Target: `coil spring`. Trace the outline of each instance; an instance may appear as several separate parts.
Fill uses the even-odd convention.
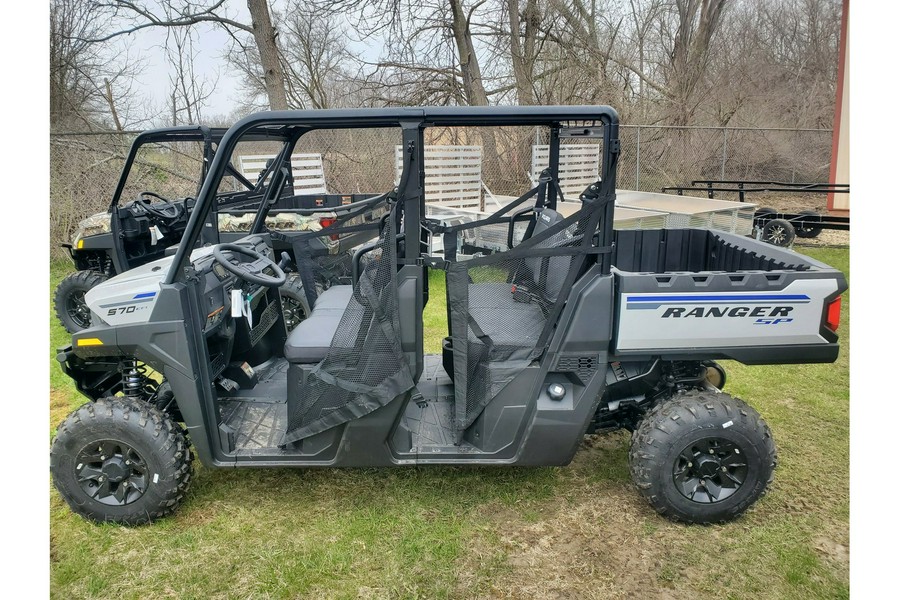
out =
[[[145,382],[147,381],[146,372],[146,366],[138,364],[137,360],[133,358],[129,358],[122,361],[122,382],[123,392],[126,397],[132,398],[143,399],[145,395]]]

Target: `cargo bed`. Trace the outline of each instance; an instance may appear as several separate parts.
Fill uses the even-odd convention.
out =
[[[843,273],[801,254],[730,233],[687,229],[683,230],[616,231],[613,264],[616,288],[616,328],[613,344],[616,354],[624,356],[654,352],[666,359],[732,358],[748,364],[831,362],[838,356],[836,329],[840,294],[848,288]]]

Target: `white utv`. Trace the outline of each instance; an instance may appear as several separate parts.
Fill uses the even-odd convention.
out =
[[[75,512],[93,520],[137,524],[165,516],[181,505],[190,482],[194,452],[207,467],[319,467],[437,465],[566,465],[586,434],[624,427],[633,432],[629,464],[637,489],[659,513],[690,523],[722,522],[739,516],[764,493],[775,469],[776,451],[769,429],[755,409],[721,391],[726,375],[715,359],[732,359],[748,364],[831,362],[838,356],[837,325],[845,279],[839,271],[796,253],[730,234],[703,230],[613,231],[618,140],[618,114],[608,106],[562,107],[419,108],[264,112],[243,119],[224,135],[176,254],[110,279],[87,294],[93,326],[73,335],[71,345],[59,351],[60,365],[89,400],[61,424],[51,450],[51,470],[56,487]],[[196,248],[235,145],[246,135],[282,140],[286,158],[302,137],[321,129],[355,130],[396,129],[403,166],[398,184],[384,194],[336,209],[336,221],[319,231],[297,231],[280,237],[265,229],[265,219],[280,190],[283,171],[275,167],[270,185],[260,191],[252,229],[239,240]],[[551,144],[550,164],[537,185],[486,219],[452,226],[425,218],[424,137],[429,128],[524,126],[545,128]],[[317,293],[309,316],[288,334],[277,288],[285,280],[272,244],[290,242],[301,262],[327,251],[331,241],[363,232],[376,239],[354,253],[351,282]],[[576,200],[578,209],[562,216],[558,169],[560,138],[588,138],[602,146],[600,177]],[[423,352],[423,310],[429,299],[428,272],[437,270],[446,276],[448,328],[441,355]],[[509,232],[507,247],[490,251],[469,246],[467,231],[500,226]],[[429,256],[426,251],[429,235],[443,235],[444,256]]]

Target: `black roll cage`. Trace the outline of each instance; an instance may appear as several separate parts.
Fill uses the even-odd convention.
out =
[[[256,113],[241,120],[224,133],[197,197],[197,202],[164,283],[169,284],[184,280],[186,263],[216,202],[216,191],[222,178],[230,166],[230,159],[239,141],[282,141],[285,145],[272,167],[279,165],[289,156],[300,137],[313,130],[330,129],[400,128],[402,132],[403,174],[395,192],[398,202],[403,202],[404,234],[407,240],[419,238],[420,245],[406,243],[404,255],[397,258],[407,265],[420,259],[427,240],[427,231],[421,226],[425,215],[424,180],[424,128],[439,126],[546,126],[550,128],[549,174],[558,181],[560,137],[603,137],[599,198],[612,198],[615,192],[616,166],[619,153],[618,114],[610,106],[528,106],[524,107],[438,107],[273,111]],[[270,204],[280,192],[280,186],[271,185],[263,198],[251,232],[261,228]],[[608,247],[612,242],[613,202],[606,202],[599,244]],[[556,188],[548,189],[547,207],[555,208],[557,199]],[[610,254],[601,257],[603,273],[609,273]],[[310,212],[342,212],[342,208],[324,208]],[[261,182],[269,174],[264,172]]]

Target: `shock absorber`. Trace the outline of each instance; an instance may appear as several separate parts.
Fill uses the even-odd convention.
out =
[[[144,386],[145,374],[144,376],[145,367],[139,366],[137,360],[133,358],[127,358],[122,361],[121,367],[122,371],[122,387],[124,395],[129,398],[144,399]]]

